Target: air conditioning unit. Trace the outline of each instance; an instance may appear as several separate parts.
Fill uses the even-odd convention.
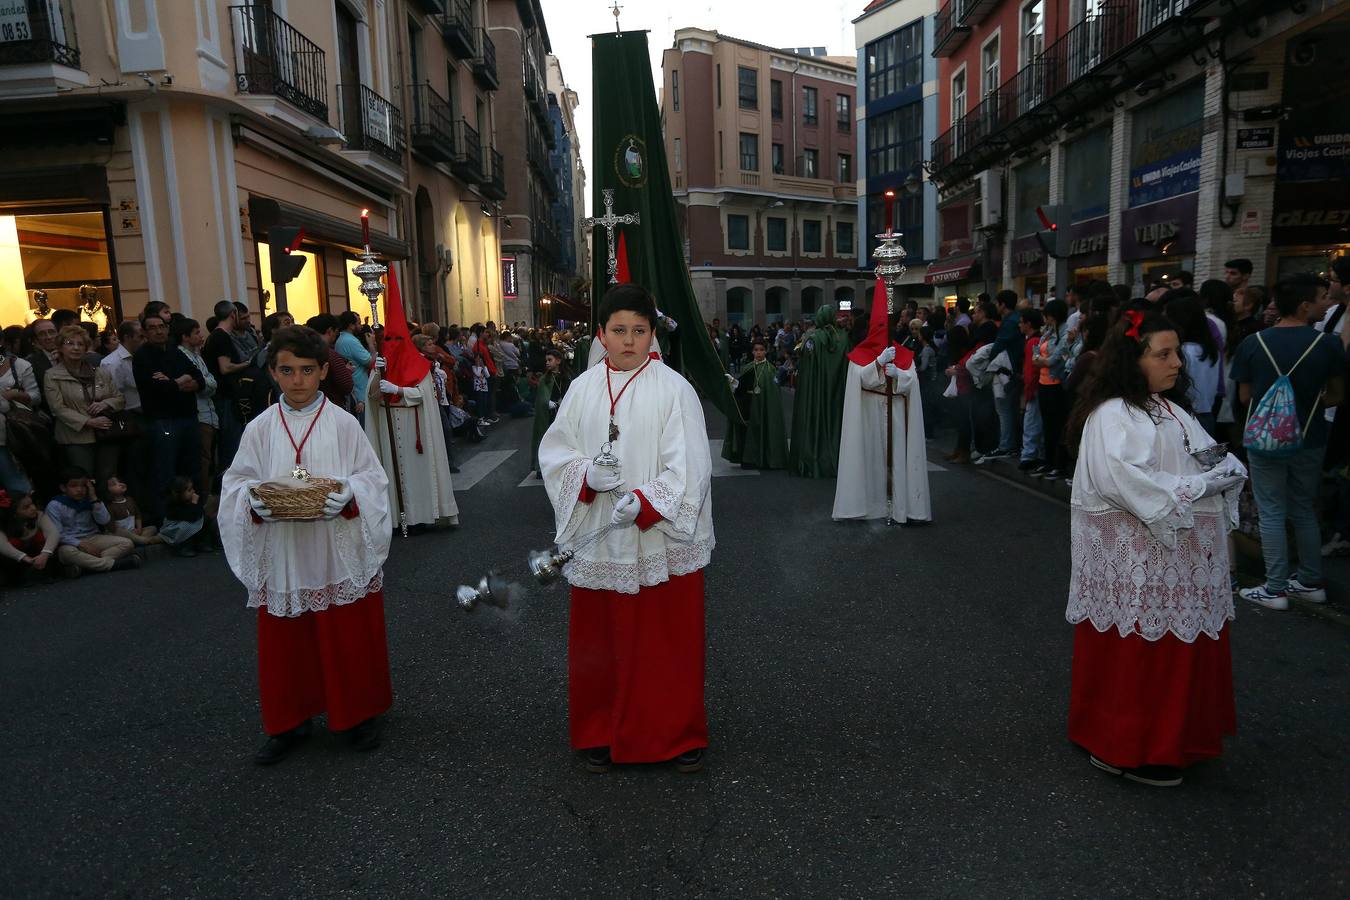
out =
[[[980,189],[981,205],[980,221],[976,223],[977,227],[985,229],[998,229],[1004,224],[1003,207],[1003,175],[1001,170],[990,169],[982,172],[976,177]]]

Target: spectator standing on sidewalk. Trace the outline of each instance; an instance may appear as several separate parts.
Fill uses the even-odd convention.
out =
[[[159,316],[148,316],[144,321],[146,342],[133,357],[133,368],[148,428],[153,459],[153,490],[148,496],[156,508],[148,518],[157,524],[162,518],[162,500],[175,476],[199,477],[200,449],[196,394],[205,387],[205,380],[189,358],[169,344],[169,327]]]
[[[236,337],[238,316],[237,306],[231,301],[221,300],[215,304],[213,311],[216,321],[215,327],[207,338],[201,352],[210,373],[215,378],[216,386],[213,402],[216,408],[219,433],[219,468],[222,472],[230,466],[242,434],[243,424],[237,413],[236,404],[238,382],[241,374],[253,365],[252,359],[245,353]],[[203,489],[209,491],[210,484]]]
[[[1176,325],[1182,341],[1182,351],[1190,384],[1189,400],[1195,416],[1208,433],[1217,439],[1216,417],[1213,413],[1220,384],[1221,370],[1220,363],[1221,355],[1219,343],[1215,339],[1206,312],[1199,299],[1191,296],[1172,301],[1166,308],[1166,315]]]
[[[1339,405],[1344,397],[1345,349],[1337,338],[1317,331],[1312,325],[1321,320],[1327,306],[1327,281],[1303,273],[1284,278],[1276,288],[1275,299],[1280,316],[1275,325],[1246,339],[1233,356],[1233,377],[1238,386],[1238,401],[1244,408],[1261,402],[1279,378],[1286,375],[1292,387],[1302,440],[1281,455],[1264,455],[1246,441],[1253,491],[1259,515],[1262,549],[1266,570],[1265,584],[1240,591],[1242,597],[1272,609],[1287,610],[1289,596],[1320,604],[1326,600],[1320,552],[1322,543],[1317,514],[1318,489],[1329,427],[1322,411]],[[1292,577],[1286,526],[1292,523],[1297,548],[1298,570]],[[1249,437],[1255,420],[1247,425]]]
[[[1022,445],[1018,469],[1025,471],[1032,471],[1044,465],[1043,426],[1038,402],[1039,372],[1033,361],[1037,355],[1041,331],[1045,323],[1040,310],[1028,308],[1020,312],[1019,328],[1023,337],[1021,395],[1020,407],[1022,418]]]
[[[61,329],[60,362],[47,371],[44,388],[46,402],[54,420],[55,441],[62,447],[67,465],[79,466],[88,472],[95,472],[101,483],[117,469],[117,447],[115,443],[100,441],[99,436],[113,428],[112,414],[122,410],[125,399],[116,391],[110,372],[90,365],[88,358],[90,341],[84,329],[75,324]]]
[[[353,393],[354,399],[353,414],[364,426],[365,410],[365,400],[368,395],[370,373],[372,369],[373,357],[360,335],[361,320],[357,314],[349,310],[341,313],[338,319],[339,333],[335,346],[337,350],[351,366],[353,379]]]
[[[1062,439],[1069,412],[1069,401],[1063,384],[1073,343],[1066,320],[1069,314],[1067,304],[1060,299],[1047,302],[1043,314],[1045,322],[1033,364],[1039,371],[1038,399],[1044,431],[1044,445],[1045,465],[1032,474],[1052,481],[1063,476],[1064,456]]]

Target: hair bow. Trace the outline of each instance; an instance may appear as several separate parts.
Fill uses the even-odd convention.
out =
[[[12,500],[9,495],[4,489],[0,489],[0,509],[8,509],[12,504]]]
[[[1125,336],[1138,340],[1140,336],[1140,328],[1144,318],[1144,314],[1137,310],[1128,310],[1123,313],[1124,317],[1131,325],[1125,330]]]

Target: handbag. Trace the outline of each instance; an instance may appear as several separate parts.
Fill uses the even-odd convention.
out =
[[[103,430],[94,430],[95,439],[96,443],[115,443],[127,441],[142,436],[142,425],[140,417],[131,415],[127,410],[114,411],[108,410],[100,414],[109,420],[110,427]],[[94,402],[88,386],[81,380],[81,387],[86,399],[90,403]]]

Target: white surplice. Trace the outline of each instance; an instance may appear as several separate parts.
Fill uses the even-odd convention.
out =
[[[873,363],[863,366],[850,360],[846,382],[835,499],[832,516],[835,520],[884,518],[887,514],[886,493],[887,416],[886,377],[882,368]],[[913,368],[900,369],[891,396],[894,454],[892,462],[893,518],[900,522],[911,520],[929,521],[932,517],[920,388]]]
[[[1114,627],[1122,637],[1137,633],[1151,641],[1170,633],[1187,643],[1204,634],[1214,639],[1234,613],[1229,571],[1227,533],[1237,526],[1239,486],[1217,496],[1204,497],[1203,469],[1190,453],[1215,444],[1192,414],[1154,398],[1147,413],[1119,399],[1107,400],[1090,414],[1084,426],[1071,496],[1071,579],[1066,617],[1073,625],[1088,620],[1100,632]]]
[[[701,401],[687,381],[656,358],[637,374],[612,370],[606,363],[591,367],[572,382],[553,422],[543,438],[538,452],[541,474],[555,512],[556,542],[562,547],[607,525],[617,501],[626,493],[638,489],[663,519],[645,532],[634,526],[611,531],[604,539],[581,549],[563,572],[572,586],[636,594],[641,587],[656,585],[707,566],[715,544],[710,493],[711,459]],[[620,433],[611,450],[621,461],[622,486],[611,492],[601,493],[589,504],[579,501],[587,466],[605,444],[609,427],[610,391],[606,384],[607,375],[617,402],[614,418]]]
[[[223,474],[218,521],[222,542],[231,569],[248,591],[248,607],[262,607],[277,616],[296,616],[354,602],[382,588],[382,566],[388,554],[391,533],[386,474],[355,417],[321,397],[303,411],[293,411],[281,400],[248,424],[230,468]],[[312,475],[336,478],[352,485],[358,516],[303,522],[256,522],[252,517],[248,490],[265,481],[288,478],[295,467],[296,452],[282,422],[282,416],[296,444],[303,442],[301,463]]]
[[[458,522],[458,512],[431,370],[416,387],[403,388],[397,399],[380,394],[378,377],[371,377],[365,417],[366,434],[385,467],[388,478],[388,501],[394,527],[399,526],[399,509],[404,509],[407,525],[434,524],[443,518],[453,524]],[[400,502],[394,468],[396,451],[403,496]],[[385,401],[394,425],[393,444],[391,448]],[[418,451],[419,435],[422,450]]]

